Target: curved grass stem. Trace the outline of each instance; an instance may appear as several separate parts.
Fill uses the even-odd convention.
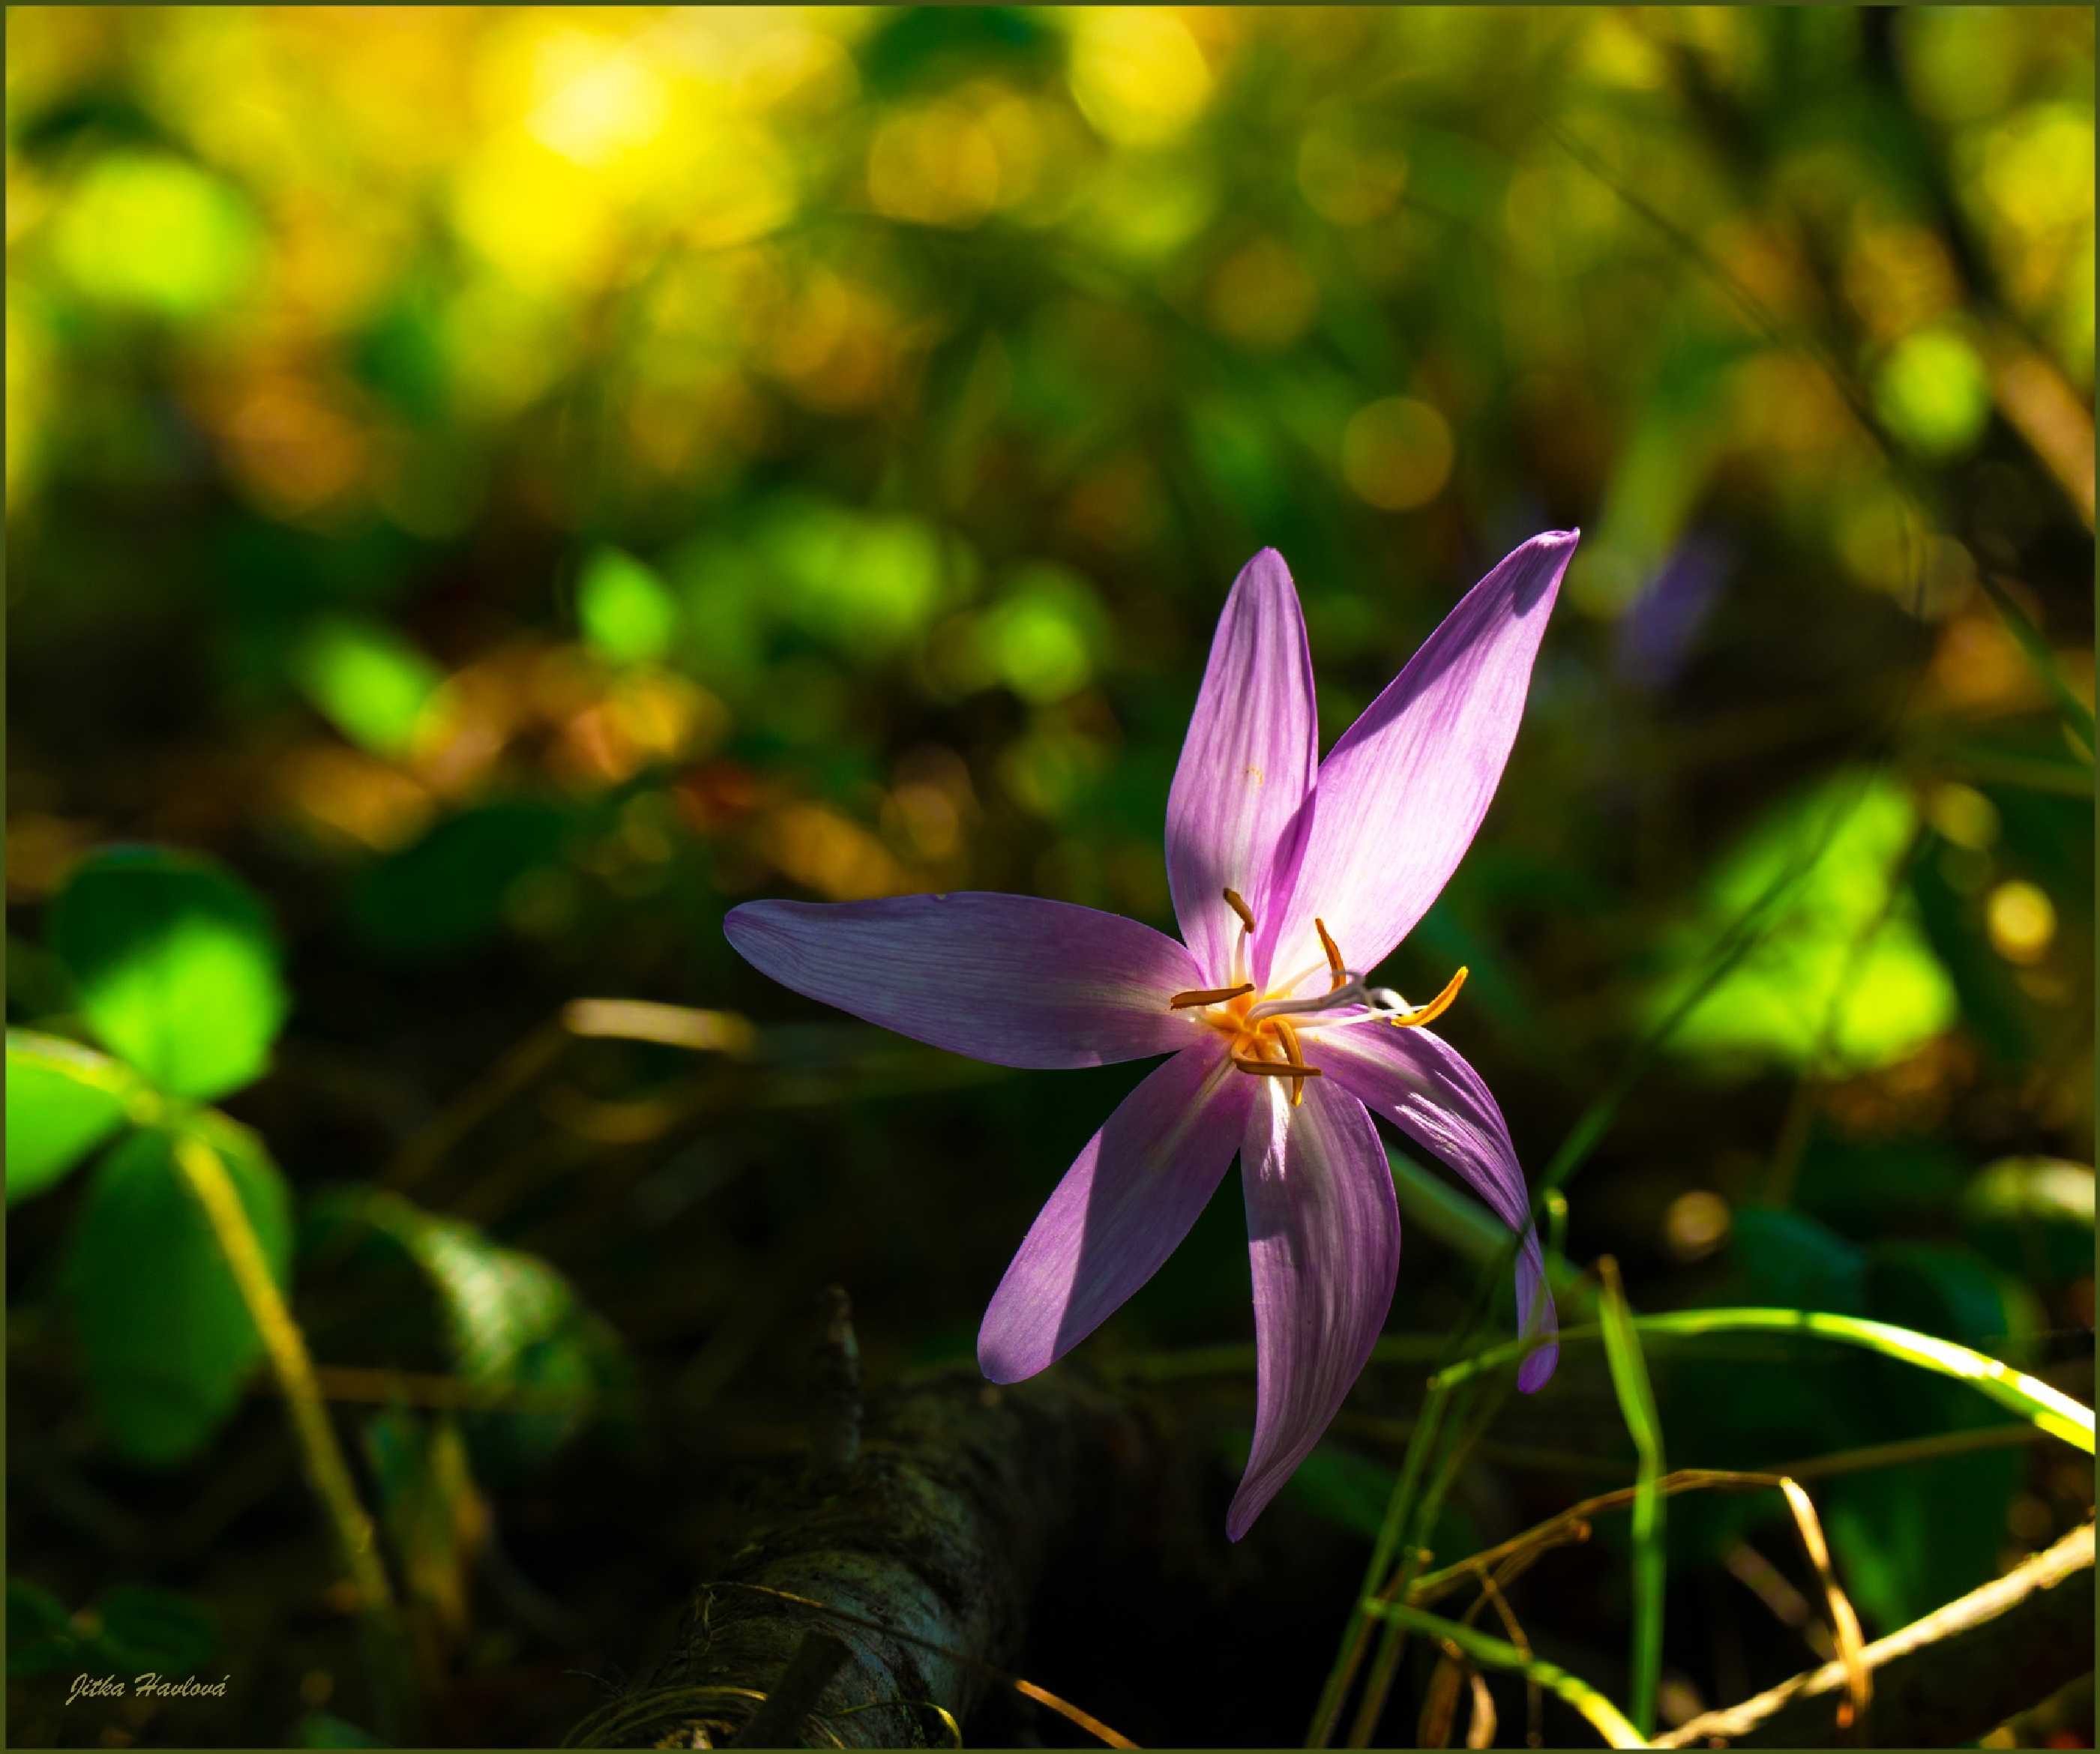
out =
[[[176,1135],[174,1157],[206,1215],[287,1403],[306,1473],[330,1521],[362,1607],[369,1614],[390,1616],[394,1606],[391,1587],[378,1555],[373,1525],[361,1501],[328,1416],[303,1337],[281,1294],[230,1174],[214,1148],[192,1131]]]

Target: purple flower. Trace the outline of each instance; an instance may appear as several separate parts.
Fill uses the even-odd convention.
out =
[[[1031,1377],[1070,1350],[1145,1284],[1187,1233],[1238,1152],[1248,1220],[1258,1358],[1258,1407],[1251,1458],[1227,1521],[1237,1540],[1317,1442],[1365,1362],[1390,1309],[1401,1242],[1394,1188],[1373,1113],[1452,1166],[1523,1240],[1516,1270],[1520,1319],[1527,1334],[1556,1331],[1523,1174],[1499,1109],[1481,1078],[1428,1025],[1455,998],[1466,971],[1419,1008],[1365,981],[1429,908],[1475,836],[1511,748],[1541,637],[1579,531],[1537,535],[1479,582],[1321,763],[1310,656],[1295,589],[1282,557],[1265,549],[1242,569],[1224,610],[1167,807],[1167,871],[1183,942],[1132,920],[1069,904],[995,893],[960,892],[834,905],[759,901],[731,910],[725,931],[747,961],[791,989],[919,1040],[998,1064],[1063,1069],[1171,1054],[1110,1116],[1052,1193],[993,1296],[978,1338],[981,1368],[996,1383]],[[1525,1360],[1519,1386],[1536,1390],[1558,1360],[1550,1338]]]

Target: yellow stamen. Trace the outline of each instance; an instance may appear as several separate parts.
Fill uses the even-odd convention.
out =
[[[1231,1056],[1231,1064],[1243,1071],[1260,1075],[1299,1079],[1324,1076],[1322,1070],[1317,1067],[1249,1059],[1236,1055]]]
[[[1226,1002],[1255,990],[1251,982],[1230,987],[1212,989],[1192,989],[1176,994],[1169,1000],[1170,1010],[1207,1006]]]
[[[1287,1058],[1293,1066],[1304,1069],[1305,1064],[1296,1029],[1283,1018],[1278,1017],[1273,1020],[1273,1027],[1284,1047]],[[1301,1105],[1304,1099],[1304,1079],[1302,1075],[1293,1079],[1290,1101],[1294,1108]]]
[[[1424,1025],[1441,1016],[1454,1002],[1468,975],[1468,967],[1461,966],[1439,994],[1425,1006],[1405,1014],[1391,1017],[1388,1020],[1396,1027],[1405,1028]]]
[[[1344,985],[1348,978],[1346,968],[1339,947],[1321,920],[1316,917],[1314,924],[1326,957],[1330,973],[1330,992]]]
[[[1244,931],[1250,935],[1255,930],[1256,922],[1251,910],[1242,897],[1233,889],[1227,888],[1223,890],[1223,898],[1241,919]]]

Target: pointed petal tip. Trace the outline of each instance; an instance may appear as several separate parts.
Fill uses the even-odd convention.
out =
[[[1001,1300],[995,1295],[982,1320],[977,1343],[977,1360],[982,1373],[990,1383],[1002,1386],[1018,1383],[1039,1373],[1055,1360],[1044,1355],[1039,1344],[1033,1346],[1013,1331],[1011,1311],[1002,1307]]]
[[[1535,1393],[1545,1386],[1557,1368],[1559,1349],[1557,1343],[1542,1346],[1526,1358],[1520,1368],[1516,1384],[1520,1391],[1528,1394]]]
[[[1237,1543],[1245,1536],[1275,1495],[1277,1487],[1273,1484],[1256,1492],[1251,1492],[1246,1483],[1242,1483],[1229,1509],[1226,1523],[1226,1532],[1229,1541]]]
[[[1039,1364],[1030,1365],[1017,1359],[1003,1355],[995,1349],[990,1347],[981,1339],[977,1355],[981,1372],[989,1382],[999,1386],[1010,1386],[1030,1378],[1048,1366]]]

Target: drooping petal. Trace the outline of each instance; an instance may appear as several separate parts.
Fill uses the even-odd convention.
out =
[[[1167,863],[1170,889],[1184,939],[1213,984],[1226,985],[1241,922],[1221,897],[1227,887],[1241,894],[1260,919],[1287,897],[1302,830],[1301,806],[1312,786],[1318,755],[1311,659],[1295,584],[1280,554],[1265,548],[1243,567],[1224,605],[1169,797],[1167,816]]]
[[[1188,1232],[1217,1186],[1239,1144],[1253,1080],[1231,1073],[1223,1037],[1210,1033],[1208,1041],[1180,1052],[1150,1073],[1122,1103],[1084,1148],[1039,1214],[993,1296],[981,1328],[977,1355],[984,1374],[995,1382],[1015,1382],[1043,1370],[1086,1337],[1149,1280]]]
[[[1399,1029],[1374,1025],[1327,1032],[1320,1038],[1318,1059],[1331,1080],[1392,1123],[1419,1147],[1455,1170],[1502,1222],[1524,1237],[1515,1266],[1520,1332],[1556,1333],[1557,1320],[1535,1227],[1531,1224],[1529,1186],[1498,1104],[1479,1073],[1451,1047],[1425,1028]],[[1557,1364],[1558,1344],[1549,1342],[1529,1355],[1519,1371],[1519,1388],[1534,1392],[1551,1377]]]
[[[728,914],[724,928],[731,945],[752,964],[782,985],[894,1031],[986,1062],[1041,1069],[1092,1066],[1176,1051],[1209,1033],[1189,1014],[1167,1008],[1174,994],[1202,985],[1196,964],[1183,945],[1141,923],[1075,905],[991,892],[959,892],[836,904],[765,901],[740,905]]]
[[[1228,1537],[1238,1540],[1318,1441],[1365,1364],[1390,1310],[1400,1251],[1400,1225],[1391,1173],[1370,1117],[1355,1098],[1324,1078],[1308,1082],[1303,1106],[1291,1108],[1281,1081],[1265,1080],[1252,1101],[1242,1152],[1257,1340],[1257,1415],[1249,1465],[1229,1512]]]
[[[1537,650],[1580,532],[1550,532],[1533,538],[1504,559],[1461,601],[1388,686],[1340,739],[1320,767],[1295,890],[1272,966],[1282,976],[1321,958],[1312,919],[1321,916],[1352,967],[1366,972],[1382,962],[1432,903],[1470,844],[1498,786],[1522,714]]]

